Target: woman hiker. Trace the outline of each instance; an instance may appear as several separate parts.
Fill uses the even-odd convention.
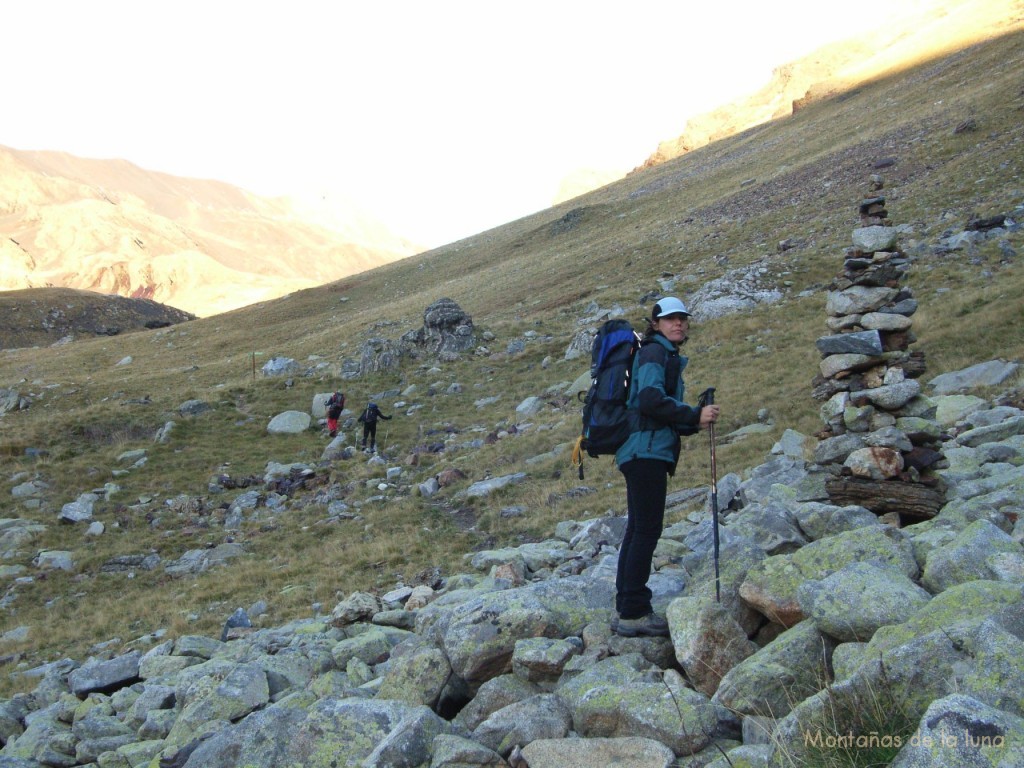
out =
[[[652,593],[647,584],[651,571],[653,554],[663,528],[668,478],[676,470],[681,446],[680,435],[693,435],[719,418],[719,406],[694,407],[685,403],[682,373],[689,359],[679,354],[679,347],[687,340],[690,316],[683,302],[676,297],[665,297],[654,305],[646,334],[634,361],[633,376],[627,406],[636,420],[634,430],[616,454],[616,463],[626,480],[628,520],[619,555],[616,579],[616,601],[617,621],[613,621],[613,631],[622,636],[670,636],[667,621],[653,612]]]
[[[371,453],[375,451],[375,444],[377,423],[378,419],[390,420],[391,416],[385,416],[379,409],[375,402],[370,402],[358,419],[363,425],[362,449],[366,450],[368,437],[370,442],[369,450]]]

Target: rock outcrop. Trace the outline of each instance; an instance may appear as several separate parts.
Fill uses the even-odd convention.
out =
[[[415,355],[420,354],[434,355],[443,361],[455,360],[461,354],[472,350],[477,344],[472,318],[451,298],[443,298],[434,302],[425,309],[423,325],[420,329],[405,334],[401,339],[401,346]]]

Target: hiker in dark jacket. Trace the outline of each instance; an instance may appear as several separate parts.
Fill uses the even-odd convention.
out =
[[[326,404],[327,414],[327,427],[330,437],[334,438],[337,434],[337,422],[344,409],[345,403],[345,397],[343,393],[336,391],[331,396]]]
[[[363,425],[362,449],[366,450],[368,437],[370,442],[369,451],[371,452],[375,451],[375,444],[377,423],[378,419],[390,420],[392,418],[383,414],[379,409],[375,402],[370,402],[358,419]]]
[[[616,454],[616,463],[626,480],[628,520],[619,555],[616,579],[616,601],[617,621],[613,621],[613,631],[622,636],[669,636],[666,620],[653,612],[651,590],[647,587],[654,551],[663,529],[668,477],[676,470],[681,446],[680,435],[693,435],[718,419],[720,406],[693,407],[685,403],[682,372],[689,360],[678,351],[688,336],[690,316],[681,300],[667,296],[654,305],[644,339],[636,356],[627,407],[636,420],[634,430]]]

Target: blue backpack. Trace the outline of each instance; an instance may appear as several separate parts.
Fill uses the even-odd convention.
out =
[[[582,432],[573,450],[572,461],[574,466],[578,466],[580,479],[583,479],[582,456],[584,452],[593,457],[615,454],[633,431],[633,425],[626,407],[631,381],[634,358],[641,342],[641,337],[627,320],[615,319],[602,324],[593,342],[591,352],[591,375],[592,383],[583,400],[582,421]]]

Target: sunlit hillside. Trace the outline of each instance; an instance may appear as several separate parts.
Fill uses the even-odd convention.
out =
[[[126,161],[85,159],[58,152],[24,152],[0,146],[0,291],[53,286],[150,299],[205,317],[357,273],[415,253],[418,248],[388,232],[383,225],[353,211],[348,221],[319,224],[307,206],[285,198],[263,198],[222,182],[177,177],[140,168]]]

